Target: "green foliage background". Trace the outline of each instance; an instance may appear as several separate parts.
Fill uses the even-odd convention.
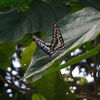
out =
[[[100,0],[44,0],[46,1],[40,0],[0,0],[0,69],[4,70],[6,73],[8,65],[9,66],[11,66],[12,62],[12,55],[17,51],[16,47],[17,45],[21,45],[24,49],[21,53],[21,58],[19,59],[22,67],[23,72],[21,76],[22,76],[22,79],[26,79],[28,83],[29,82],[32,82],[32,86],[35,87],[38,92],[37,94],[26,93],[24,94],[20,94],[20,92],[15,93],[11,100],[18,100],[22,99],[31,100],[75,100],[75,94],[70,91],[69,87],[71,83],[69,84],[65,82],[64,81],[62,76],[60,72],[59,73],[60,69],[70,66],[79,62],[82,60],[87,59],[92,56],[99,55],[100,51],[100,46],[98,43],[94,46],[96,47],[91,48],[92,44],[89,45],[88,43],[97,38],[95,37],[99,37],[100,29]],[[37,47],[36,43],[32,41],[31,37],[32,33],[38,36],[44,40],[50,42],[52,34],[52,27],[51,27],[53,23],[57,23],[57,25],[60,29],[64,38],[65,43],[65,47],[63,51],[59,51],[56,55],[52,57],[48,57],[44,52]],[[69,54],[77,48],[79,48],[84,45],[87,47],[88,52],[83,52],[83,54],[72,59],[69,59],[69,61],[62,65],[60,65],[61,63],[66,57]],[[7,94],[3,86],[3,92],[0,92],[0,99],[6,100],[10,99]],[[100,65],[99,60],[100,56],[98,56],[96,61],[98,61]],[[100,73],[98,70],[98,74],[100,78]],[[0,85],[2,85],[2,80],[0,80],[1,84]],[[2,76],[1,72],[0,74],[0,78]],[[85,80],[86,79],[80,78],[81,81],[81,79]],[[76,99],[79,100],[81,99]]]

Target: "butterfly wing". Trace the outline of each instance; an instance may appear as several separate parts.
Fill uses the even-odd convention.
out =
[[[60,31],[57,27],[55,23],[53,26],[53,34],[52,38],[51,43],[46,42],[40,39],[34,35],[32,35],[32,38],[37,44],[46,54],[51,55],[55,53],[57,51],[63,48],[64,46],[64,41]]]
[[[53,38],[51,44],[51,50],[55,50],[53,51],[60,49],[64,47],[64,40],[62,36],[61,32],[57,27],[55,23],[53,26]]]
[[[57,39],[57,32],[56,34],[57,30],[56,32],[57,28],[55,23],[53,26],[53,32],[52,37],[50,50],[51,49],[53,52],[58,40]]]
[[[34,35],[32,35],[32,38],[37,44],[46,54],[51,55],[50,52],[51,54],[50,48],[51,44],[42,40],[36,36]]]

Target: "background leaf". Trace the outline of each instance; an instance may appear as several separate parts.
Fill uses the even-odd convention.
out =
[[[72,99],[70,100],[75,100],[74,96],[73,95],[70,91],[68,87],[68,84],[64,82],[60,75],[60,73],[56,72],[57,73],[53,73],[43,77],[39,80],[35,81],[37,82],[32,83],[35,88],[36,86],[37,91],[38,91],[46,98],[48,99],[46,100],[67,100]],[[52,68],[54,67],[53,65]]]
[[[15,43],[9,44],[11,43],[2,43],[4,42],[0,43],[0,68],[4,69],[11,64],[11,62],[12,56],[15,51],[15,48],[16,44]]]
[[[56,4],[50,4],[46,2],[43,2],[39,0],[39,1],[34,3],[33,1],[29,6],[30,8],[24,12],[23,12],[16,10],[12,11],[8,13],[0,13],[0,41],[8,41],[8,42],[12,41],[12,42],[21,40],[24,35],[28,33],[42,32],[46,32],[52,24],[56,23],[59,20],[63,17],[68,13],[70,12],[70,8],[66,6],[63,4],[58,4],[60,3]],[[59,12],[56,11],[59,10]]]
[[[20,5],[21,5],[27,1],[25,0],[0,0],[0,11],[9,10],[9,9],[14,8]],[[28,1],[30,0],[26,0]],[[8,9],[7,10],[7,8],[8,8]]]
[[[21,61],[21,65],[24,71],[28,68],[26,67],[29,66],[31,60],[34,53],[36,49],[36,45],[33,41],[29,46],[25,48],[25,49],[22,53]]]

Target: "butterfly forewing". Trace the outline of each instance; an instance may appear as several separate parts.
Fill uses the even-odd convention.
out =
[[[50,48],[51,44],[42,40],[36,36],[34,35],[32,35],[32,38],[43,51],[47,53],[46,54],[50,55]]]

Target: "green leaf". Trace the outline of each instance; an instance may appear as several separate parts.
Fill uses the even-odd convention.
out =
[[[83,8],[83,7],[78,0],[70,0],[69,4],[71,8],[71,12],[75,12]]]
[[[28,46],[32,41],[33,43],[33,41],[30,35],[26,34],[21,40],[16,43],[19,45]]]
[[[33,94],[32,96],[32,100],[47,100],[40,94]]]
[[[65,47],[62,51],[58,51],[55,55],[50,57],[43,52],[42,50],[38,49],[37,50],[37,51],[33,57],[33,59],[31,60],[33,60],[31,64],[24,75],[24,78],[27,78],[33,75],[33,79],[32,81],[33,81],[40,78],[43,75],[41,74],[47,70],[47,68],[48,68],[54,64],[54,63],[58,61],[59,63],[59,65],[62,61],[64,57],[69,51],[77,46],[79,46],[84,43],[91,40],[95,39],[95,38],[100,31],[100,12],[99,12],[96,10],[92,8],[85,8],[71,15],[68,15],[62,19],[62,20],[58,22],[58,26],[59,26],[61,31],[64,38]],[[45,39],[45,40],[50,42],[52,36],[51,33],[52,35],[52,30],[49,30],[48,34]],[[34,74],[35,74],[37,75],[34,76]]]
[[[5,41],[9,42],[12,41],[12,42],[21,40],[25,34],[29,34],[29,33],[31,34],[37,32],[46,32],[52,24],[56,23],[59,20],[63,17],[68,13],[69,13],[70,9],[70,8],[64,5],[59,3],[57,4],[51,4],[46,2],[38,1],[40,2],[33,3],[33,1],[30,5],[30,8],[24,12],[23,12],[16,10],[11,11],[7,13],[3,12],[5,13],[0,13],[0,41]]]
[[[44,75],[54,72],[59,71],[59,70],[68,66],[70,66],[80,61],[90,57],[99,53],[100,49],[100,45],[97,45],[96,47],[90,50],[85,53],[78,56],[70,60],[66,63],[59,66],[55,68],[48,69],[47,72],[44,73]]]
[[[27,0],[0,0],[0,8],[8,7],[15,6],[19,4],[21,4],[25,2]]]
[[[12,63],[10,63],[12,58],[11,57],[14,53],[15,52],[15,48],[16,44],[14,43],[6,43],[2,42],[1,44],[0,42],[0,68],[4,69],[11,64]]]
[[[32,42],[28,47],[27,46],[23,52],[22,51],[21,64],[24,71],[25,71],[29,65],[32,57],[36,49],[36,43]]]
[[[33,88],[34,86],[39,92],[40,93],[45,97],[46,97],[47,100],[75,100],[74,96],[73,95],[70,91],[67,82],[66,84],[62,78],[60,73],[56,72],[57,73],[48,74],[50,75],[45,76],[38,80],[31,84],[33,84]],[[52,68],[54,67],[53,65]]]

